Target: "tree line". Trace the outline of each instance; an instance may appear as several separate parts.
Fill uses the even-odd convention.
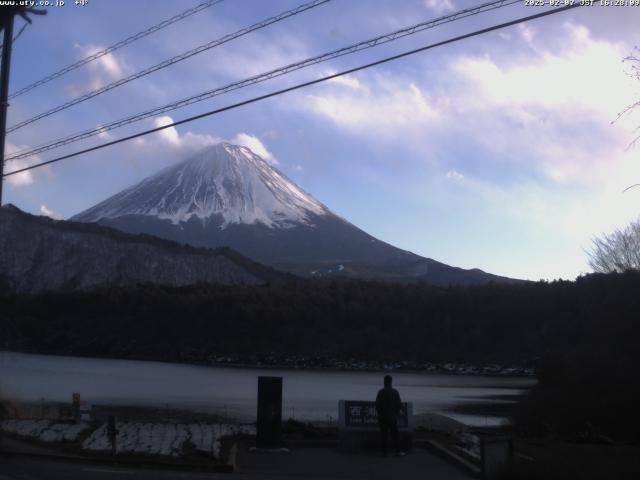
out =
[[[543,391],[573,391],[571,398],[584,406],[597,397],[600,410],[621,413],[620,402],[640,400],[640,379],[633,371],[640,358],[640,294],[640,272],[629,271],[624,273],[590,274],[573,281],[536,282],[460,287],[438,287],[427,285],[397,285],[372,282],[299,280],[256,287],[203,284],[178,288],[144,284],[134,288],[105,288],[82,292],[74,291],[27,295],[0,291],[0,344],[9,349],[46,353],[208,363],[217,356],[233,355],[254,358],[271,355],[301,355],[309,357],[388,361],[535,364]],[[527,427],[535,429],[549,420],[537,411],[540,421]]]

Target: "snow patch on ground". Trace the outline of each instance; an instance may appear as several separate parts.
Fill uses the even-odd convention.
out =
[[[247,425],[215,424],[193,423],[189,424],[161,423],[118,422],[116,426],[118,431],[116,442],[118,453],[136,453],[180,457],[189,442],[196,451],[218,458],[220,457],[221,441],[224,437],[239,434],[256,435],[255,426]],[[80,434],[89,428],[88,423],[61,423],[46,419],[32,420],[22,420],[13,419],[0,421],[0,431],[46,442],[69,442],[78,441]],[[112,451],[106,424],[102,424],[82,442],[82,449],[96,451]]]
[[[171,456],[177,457],[182,455],[188,441],[195,450],[219,458],[222,438],[229,435],[242,434],[255,435],[255,427],[223,424],[211,424],[193,423],[189,424],[120,422],[116,426],[118,433],[116,439],[117,453],[140,453]],[[107,432],[106,423],[93,432],[82,444],[83,449],[98,451],[111,451],[111,444]]]

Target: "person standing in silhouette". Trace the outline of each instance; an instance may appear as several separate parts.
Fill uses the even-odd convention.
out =
[[[389,374],[384,376],[384,388],[380,389],[376,398],[376,409],[381,436],[382,450],[386,457],[388,454],[388,438],[390,433],[391,435],[395,450],[397,455],[401,456],[406,455],[400,449],[398,435],[398,428],[397,423],[401,408],[401,401],[399,393],[396,389],[392,387],[392,378]]]

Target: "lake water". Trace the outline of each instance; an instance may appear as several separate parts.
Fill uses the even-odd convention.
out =
[[[84,400],[101,405],[151,406],[224,414],[243,421],[254,421],[256,416],[257,376],[283,376],[283,417],[318,421],[337,420],[338,399],[374,400],[385,373],[377,372],[359,372],[211,367],[155,362],[41,355],[7,352],[0,352],[0,397],[28,401],[46,401],[69,402],[73,392],[79,392]],[[414,402],[414,414],[429,412],[445,412],[456,405],[476,401],[499,401],[489,399],[495,395],[516,395],[535,384],[535,378],[494,377],[393,372],[394,385],[399,391],[403,400]],[[453,415],[447,414],[468,424],[479,425],[494,425],[502,422],[501,418],[469,415]]]

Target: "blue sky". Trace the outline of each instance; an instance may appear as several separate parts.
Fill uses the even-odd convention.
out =
[[[3,200],[30,212],[67,218],[210,143],[224,139],[248,145],[269,158],[292,179],[341,216],[375,236],[404,249],[457,266],[528,279],[572,278],[589,271],[584,250],[592,237],[624,225],[639,215],[640,188],[621,193],[626,186],[640,182],[640,149],[628,148],[640,119],[634,112],[613,123],[621,109],[640,98],[640,82],[630,76],[632,64],[621,62],[640,42],[640,7],[597,7],[577,9],[453,44],[378,67],[23,174],[7,178]],[[335,0],[119,88],[8,135],[8,152],[36,145],[346,45],[484,2],[477,0]],[[70,2],[35,20],[15,43],[11,77],[11,92],[64,66],[199,3],[195,0],[91,0],[81,8]],[[8,125],[12,124],[172,56],[302,3],[288,0],[227,0],[11,101]],[[523,3],[438,27],[380,47],[332,61],[169,113],[168,118],[178,119],[490,25],[540,11]],[[165,115],[103,134],[100,138],[6,165],[6,171],[169,121]]]

